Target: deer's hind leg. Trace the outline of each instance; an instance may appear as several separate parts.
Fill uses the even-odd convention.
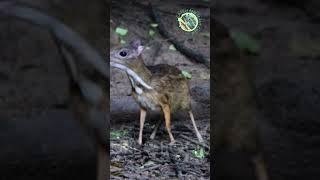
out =
[[[189,112],[188,110],[189,115],[191,120],[196,133],[196,135],[200,143],[204,142],[203,141],[203,139],[200,133],[199,132],[196,124],[194,118],[192,111],[191,109]]]
[[[170,140],[170,145],[173,145],[175,142],[174,138],[171,132],[171,111],[169,105],[166,104],[162,106],[162,108],[164,115],[166,128],[168,132]]]
[[[163,119],[162,115],[159,120],[158,120],[152,133],[150,137],[150,139],[154,140],[152,139],[154,139],[157,132],[159,128],[162,123]]]

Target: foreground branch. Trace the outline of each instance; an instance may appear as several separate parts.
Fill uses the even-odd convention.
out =
[[[48,30],[60,41],[73,53],[82,60],[91,65],[100,73],[106,78],[109,79],[109,66],[99,54],[99,53],[90,46],[82,37],[65,25],[57,20],[38,11],[28,7],[19,5],[13,2],[0,2],[0,15],[2,15],[10,17],[14,17],[19,19],[24,20],[32,24],[37,25]]]

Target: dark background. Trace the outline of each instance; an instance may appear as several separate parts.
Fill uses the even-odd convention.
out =
[[[248,0],[240,1],[234,0],[220,1],[218,0],[213,2],[214,6],[214,17],[227,26],[229,31],[241,31],[247,33],[258,41],[261,47],[259,55],[249,57],[252,67],[252,76],[258,109],[258,118],[260,129],[260,134],[262,138],[270,179],[275,180],[280,180],[319,179],[320,122],[319,120],[320,98],[320,83],[319,79],[320,57],[319,51],[320,41],[319,1],[314,1],[310,0],[304,1],[284,0],[280,1],[256,0]],[[234,163],[238,173],[242,171],[244,166],[231,157],[229,157],[229,161]],[[238,177],[241,179],[251,179],[248,177]]]
[[[40,28],[12,18],[1,17],[0,24],[0,137],[0,179],[11,179],[15,180],[24,179],[95,179],[95,150],[92,141],[74,119],[68,107],[68,78],[64,68],[63,63],[52,38],[46,30]],[[43,12],[57,18],[78,32],[98,50],[103,54],[107,44],[107,24],[106,20],[108,12],[104,1],[69,0],[21,0],[21,2],[37,8]]]

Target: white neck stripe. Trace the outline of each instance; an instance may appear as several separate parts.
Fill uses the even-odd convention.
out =
[[[110,62],[110,65],[113,67],[120,69],[124,71],[137,82],[147,89],[149,89],[149,90],[153,89],[153,88],[143,81],[143,79],[132,70],[129,68],[121,64],[116,63],[112,62]]]

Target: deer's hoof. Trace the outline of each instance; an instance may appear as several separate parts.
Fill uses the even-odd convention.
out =
[[[154,140],[155,136],[155,134],[151,134],[150,139],[153,140]]]
[[[175,142],[175,140],[171,141],[169,144],[170,146],[175,145],[176,140]]]
[[[201,138],[199,138],[199,142],[202,143],[205,141]]]

